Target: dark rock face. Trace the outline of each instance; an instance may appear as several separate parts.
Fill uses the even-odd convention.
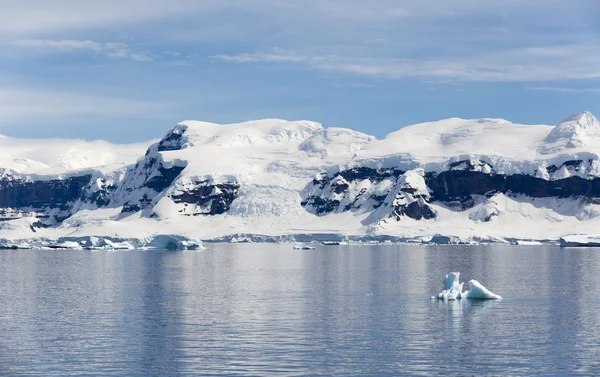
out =
[[[337,210],[341,202],[338,200],[334,200],[323,198],[319,196],[309,196],[305,201],[301,202],[302,207],[310,206],[315,208],[315,214],[319,215],[331,213]],[[344,210],[345,211],[351,210],[347,206]]]
[[[175,203],[193,204],[201,209],[191,214],[185,213],[185,210],[180,211],[187,215],[215,215],[222,214],[228,211],[233,201],[238,197],[240,185],[236,183],[208,184],[208,181],[201,181],[196,184],[194,188],[171,197]]]
[[[358,167],[339,172],[334,174],[332,177],[326,176],[320,179],[313,180],[313,185],[323,188],[333,180],[339,176],[343,178],[347,181],[363,180],[367,179],[374,183],[378,183],[388,178],[393,177],[397,178],[405,172],[401,170],[385,168],[376,169],[365,167]]]
[[[177,127],[171,131],[159,142],[158,147],[159,152],[176,150],[180,150],[183,145],[183,134],[185,133],[185,129],[179,128]]]
[[[394,205],[392,213],[390,217],[395,218],[398,222],[404,216],[417,220],[425,219],[426,220],[433,219],[437,217],[437,215],[434,211],[428,204],[426,198],[422,197],[416,197],[415,200],[407,204],[399,205]]]
[[[39,218],[46,219],[50,219],[50,215],[46,213],[53,209],[54,214],[52,220],[59,222],[70,216],[69,211],[74,203],[79,200],[85,199],[86,191],[92,177],[91,175],[80,176],[67,178],[63,180],[58,179],[43,181],[27,181],[20,179],[5,178],[0,180],[0,220],[11,220],[19,217],[24,214],[36,214]]]
[[[142,210],[142,208],[140,205],[127,201],[123,206],[121,212],[123,214],[134,213],[138,212]]]
[[[169,187],[175,180],[179,174],[183,171],[184,167],[176,166],[169,168],[165,168],[161,166],[158,169],[159,174],[152,177],[146,182],[145,186],[157,192],[161,192]]]
[[[382,206],[387,196],[388,195],[376,195],[374,194],[369,196],[369,197],[373,202],[373,209],[376,209]]]
[[[484,161],[479,161],[464,160],[451,163],[448,170],[455,171],[453,170],[476,171],[485,171],[490,173],[494,173],[493,167],[488,163]]]
[[[549,174],[552,174],[559,170],[560,168],[565,167],[568,169],[572,169],[575,171],[579,171],[583,164],[583,160],[572,160],[564,162],[562,165],[559,166],[555,165],[551,165],[545,168]],[[592,160],[588,161],[591,165]]]
[[[365,180],[369,180],[373,184],[377,184],[386,179],[391,179],[395,180],[405,172],[398,169],[382,168],[376,169],[365,167],[358,167],[334,173],[332,176],[326,176],[312,180],[312,186],[322,190],[326,189],[328,186],[334,194],[343,194],[349,189],[349,182]],[[314,213],[318,215],[325,215],[338,210],[341,200],[328,198],[321,194],[319,195],[309,195],[300,203],[304,207],[310,207],[314,209]],[[358,209],[362,206],[356,203],[364,195],[368,195],[373,209],[379,208],[385,200],[388,195],[382,195],[368,194],[364,189],[354,198],[352,202],[344,207],[343,212]]]
[[[113,185],[109,184],[103,179],[101,179],[101,186],[97,191],[86,190],[85,194],[82,198],[84,202],[89,203],[95,204],[98,208],[103,207],[110,206],[112,199],[112,195],[118,187],[117,185]]]
[[[426,196],[421,194],[413,187],[402,187],[392,202],[388,197],[389,193],[374,194],[365,189],[359,192],[350,204],[345,205],[341,212],[349,211],[358,208],[354,205],[361,197],[368,196],[372,211],[385,204],[391,211],[390,217],[400,220],[404,216],[419,220],[436,218],[436,212],[428,205],[436,202],[458,211],[463,211],[475,206],[475,196],[485,196],[489,198],[498,193],[510,195],[523,195],[532,198],[554,197],[559,198],[584,198],[589,203],[600,203],[600,178],[587,179],[575,176],[562,179],[548,180],[525,174],[505,175],[496,173],[493,166],[485,162],[464,160],[448,164],[448,170],[439,173],[429,172],[423,176],[429,192]],[[386,179],[395,180],[405,173],[398,169],[383,169],[355,168],[337,173],[330,177],[324,177],[314,180],[307,190],[314,195],[309,195],[301,204],[320,216],[340,211],[341,198],[345,198],[350,187],[365,178],[376,184]],[[564,168],[571,173],[584,172],[591,168],[593,161],[581,160],[564,161],[560,166],[547,166],[547,172],[551,175]],[[480,221],[490,221],[500,213],[492,213]]]
[[[4,179],[0,180],[0,206],[5,207],[22,207],[27,206],[35,208],[50,207],[61,207],[72,201],[80,198],[83,193],[83,189],[87,186],[91,178],[90,174],[78,177],[72,177],[62,180],[37,181],[29,182],[19,179],[14,180],[10,179]]]
[[[485,195],[489,196],[495,193],[523,194],[533,198],[552,197],[562,198],[575,197],[582,197],[596,198],[600,197],[600,178],[587,180],[579,177],[571,177],[554,181],[549,181],[527,175],[511,175],[507,176],[465,171],[445,171],[427,180],[427,184],[432,191],[432,201],[470,203],[471,195]]]
[[[423,171],[416,171],[408,174],[399,169],[382,169],[357,168],[340,172],[329,178],[327,177],[316,180],[307,189],[310,193],[301,204],[317,215],[323,216],[333,212],[344,212],[362,209],[363,212],[371,212],[370,216],[363,220],[363,224],[370,224],[388,218],[394,218],[399,221],[403,218],[407,217],[419,220],[436,218],[437,214],[428,204],[429,194],[425,187]],[[375,186],[385,180],[389,181],[387,185]],[[348,203],[340,210],[342,202]],[[389,187],[381,192],[381,187]],[[360,190],[356,188],[363,186]]]
[[[170,187],[176,179],[185,168],[185,166],[177,166],[165,167],[162,158],[159,154],[156,158],[147,156],[141,160],[132,168],[127,172],[126,177],[116,194],[126,197],[121,213],[123,215],[128,215],[139,211],[149,207],[156,196]]]
[[[589,159],[585,160],[574,160],[566,161],[560,165],[551,165],[546,167],[546,170],[549,176],[551,177],[557,172],[561,170],[566,170],[570,174],[579,176],[582,172],[589,171],[594,171],[593,166],[596,161],[593,159]]]
[[[391,177],[397,178],[405,173],[402,170],[386,168],[374,169],[366,167],[359,167],[340,172],[333,176],[335,177],[339,175],[348,181],[360,180],[369,179],[373,183],[377,183]]]

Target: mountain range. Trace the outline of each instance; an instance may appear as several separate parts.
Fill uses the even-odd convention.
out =
[[[514,124],[503,119],[449,119],[404,127],[381,139],[346,128],[325,128],[316,122],[270,119],[225,125],[187,120],[174,126],[162,139],[133,145],[114,145],[103,141],[14,139],[0,136],[0,238],[10,241],[80,239],[92,236],[114,239],[141,239],[163,233],[208,241],[273,241],[350,240],[366,242],[554,242],[569,234],[595,234],[600,225],[600,122],[588,111],[569,116],[555,126]]]

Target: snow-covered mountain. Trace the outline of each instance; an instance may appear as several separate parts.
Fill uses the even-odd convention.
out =
[[[574,114],[555,126],[514,124],[500,119],[450,119],[405,127],[381,139],[343,128],[324,128],[318,123],[303,121],[265,120],[226,125],[192,121],[181,122],[156,143],[142,145],[116,146],[104,142],[20,140],[0,137],[0,237],[8,239],[83,237],[141,238],[156,234],[172,234],[208,240],[282,240],[339,239],[424,241],[435,240],[554,240],[571,233],[596,233],[600,223],[600,123],[591,113]]]

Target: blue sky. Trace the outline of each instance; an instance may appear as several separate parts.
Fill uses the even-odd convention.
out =
[[[554,124],[569,114],[587,109],[600,115],[600,2],[593,0],[513,0],[493,1],[471,0],[226,0],[86,0],[0,0],[0,133],[20,137],[73,137],[128,142],[160,137],[177,122],[188,119],[226,123],[263,118],[306,119],[322,122],[325,126],[348,127],[380,137],[405,125],[451,117],[475,118],[494,117],[529,124]]]

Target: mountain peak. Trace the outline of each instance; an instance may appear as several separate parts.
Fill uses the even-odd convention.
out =
[[[595,122],[597,123],[598,121],[597,119],[591,112],[587,111],[583,111],[571,115],[563,119],[559,124],[559,125],[565,123],[571,122],[575,122],[582,125],[590,125]]]
[[[596,117],[589,111],[584,111],[572,115],[562,120],[548,135],[544,141],[548,144],[543,149],[542,153],[551,153],[563,148],[578,148],[586,145],[591,138],[600,137],[600,123]]]

